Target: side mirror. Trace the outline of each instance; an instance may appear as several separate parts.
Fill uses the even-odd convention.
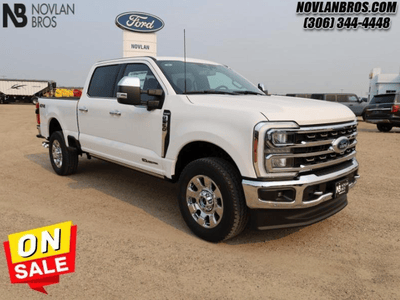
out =
[[[268,90],[266,90],[264,84],[260,83],[258,85],[258,89],[259,89],[267,95],[268,95]]]
[[[132,77],[126,76],[119,81],[117,91],[117,99],[118,103],[130,105],[138,105],[142,104],[141,101],[141,96],[140,79],[136,77]]]

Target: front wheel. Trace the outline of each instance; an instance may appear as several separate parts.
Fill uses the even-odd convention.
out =
[[[63,135],[61,131],[55,131],[51,136],[49,142],[49,154],[51,163],[54,170],[58,175],[69,175],[75,173],[77,169],[78,163],[78,155],[76,149],[68,148],[65,143]]]
[[[246,205],[239,172],[228,162],[220,158],[203,158],[192,162],[183,170],[179,184],[179,193],[178,197],[180,210],[185,221],[188,226],[196,235],[205,240],[212,242],[219,242],[233,237],[242,232],[246,225],[248,220],[248,209]]]
[[[384,132],[389,132],[393,127],[392,125],[388,124],[377,124],[377,127],[379,131]]]

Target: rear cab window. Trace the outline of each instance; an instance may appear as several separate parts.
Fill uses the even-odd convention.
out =
[[[382,104],[387,103],[385,104],[392,103],[398,102],[398,95],[396,94],[386,94],[384,95],[378,95],[373,97],[370,104]]]

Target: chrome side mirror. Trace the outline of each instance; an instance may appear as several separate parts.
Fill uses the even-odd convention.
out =
[[[141,96],[140,79],[136,77],[132,77],[126,76],[119,81],[117,91],[117,101],[122,104],[133,105],[141,105]]]

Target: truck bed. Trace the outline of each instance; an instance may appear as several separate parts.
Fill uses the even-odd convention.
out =
[[[65,140],[69,135],[78,139],[79,129],[78,131],[77,112],[77,107],[79,98],[58,98],[39,98],[38,100],[40,107],[40,121],[41,135],[45,137],[45,138],[49,138],[49,129],[52,125],[55,126],[55,125],[51,123],[55,120],[59,123],[63,132]]]

